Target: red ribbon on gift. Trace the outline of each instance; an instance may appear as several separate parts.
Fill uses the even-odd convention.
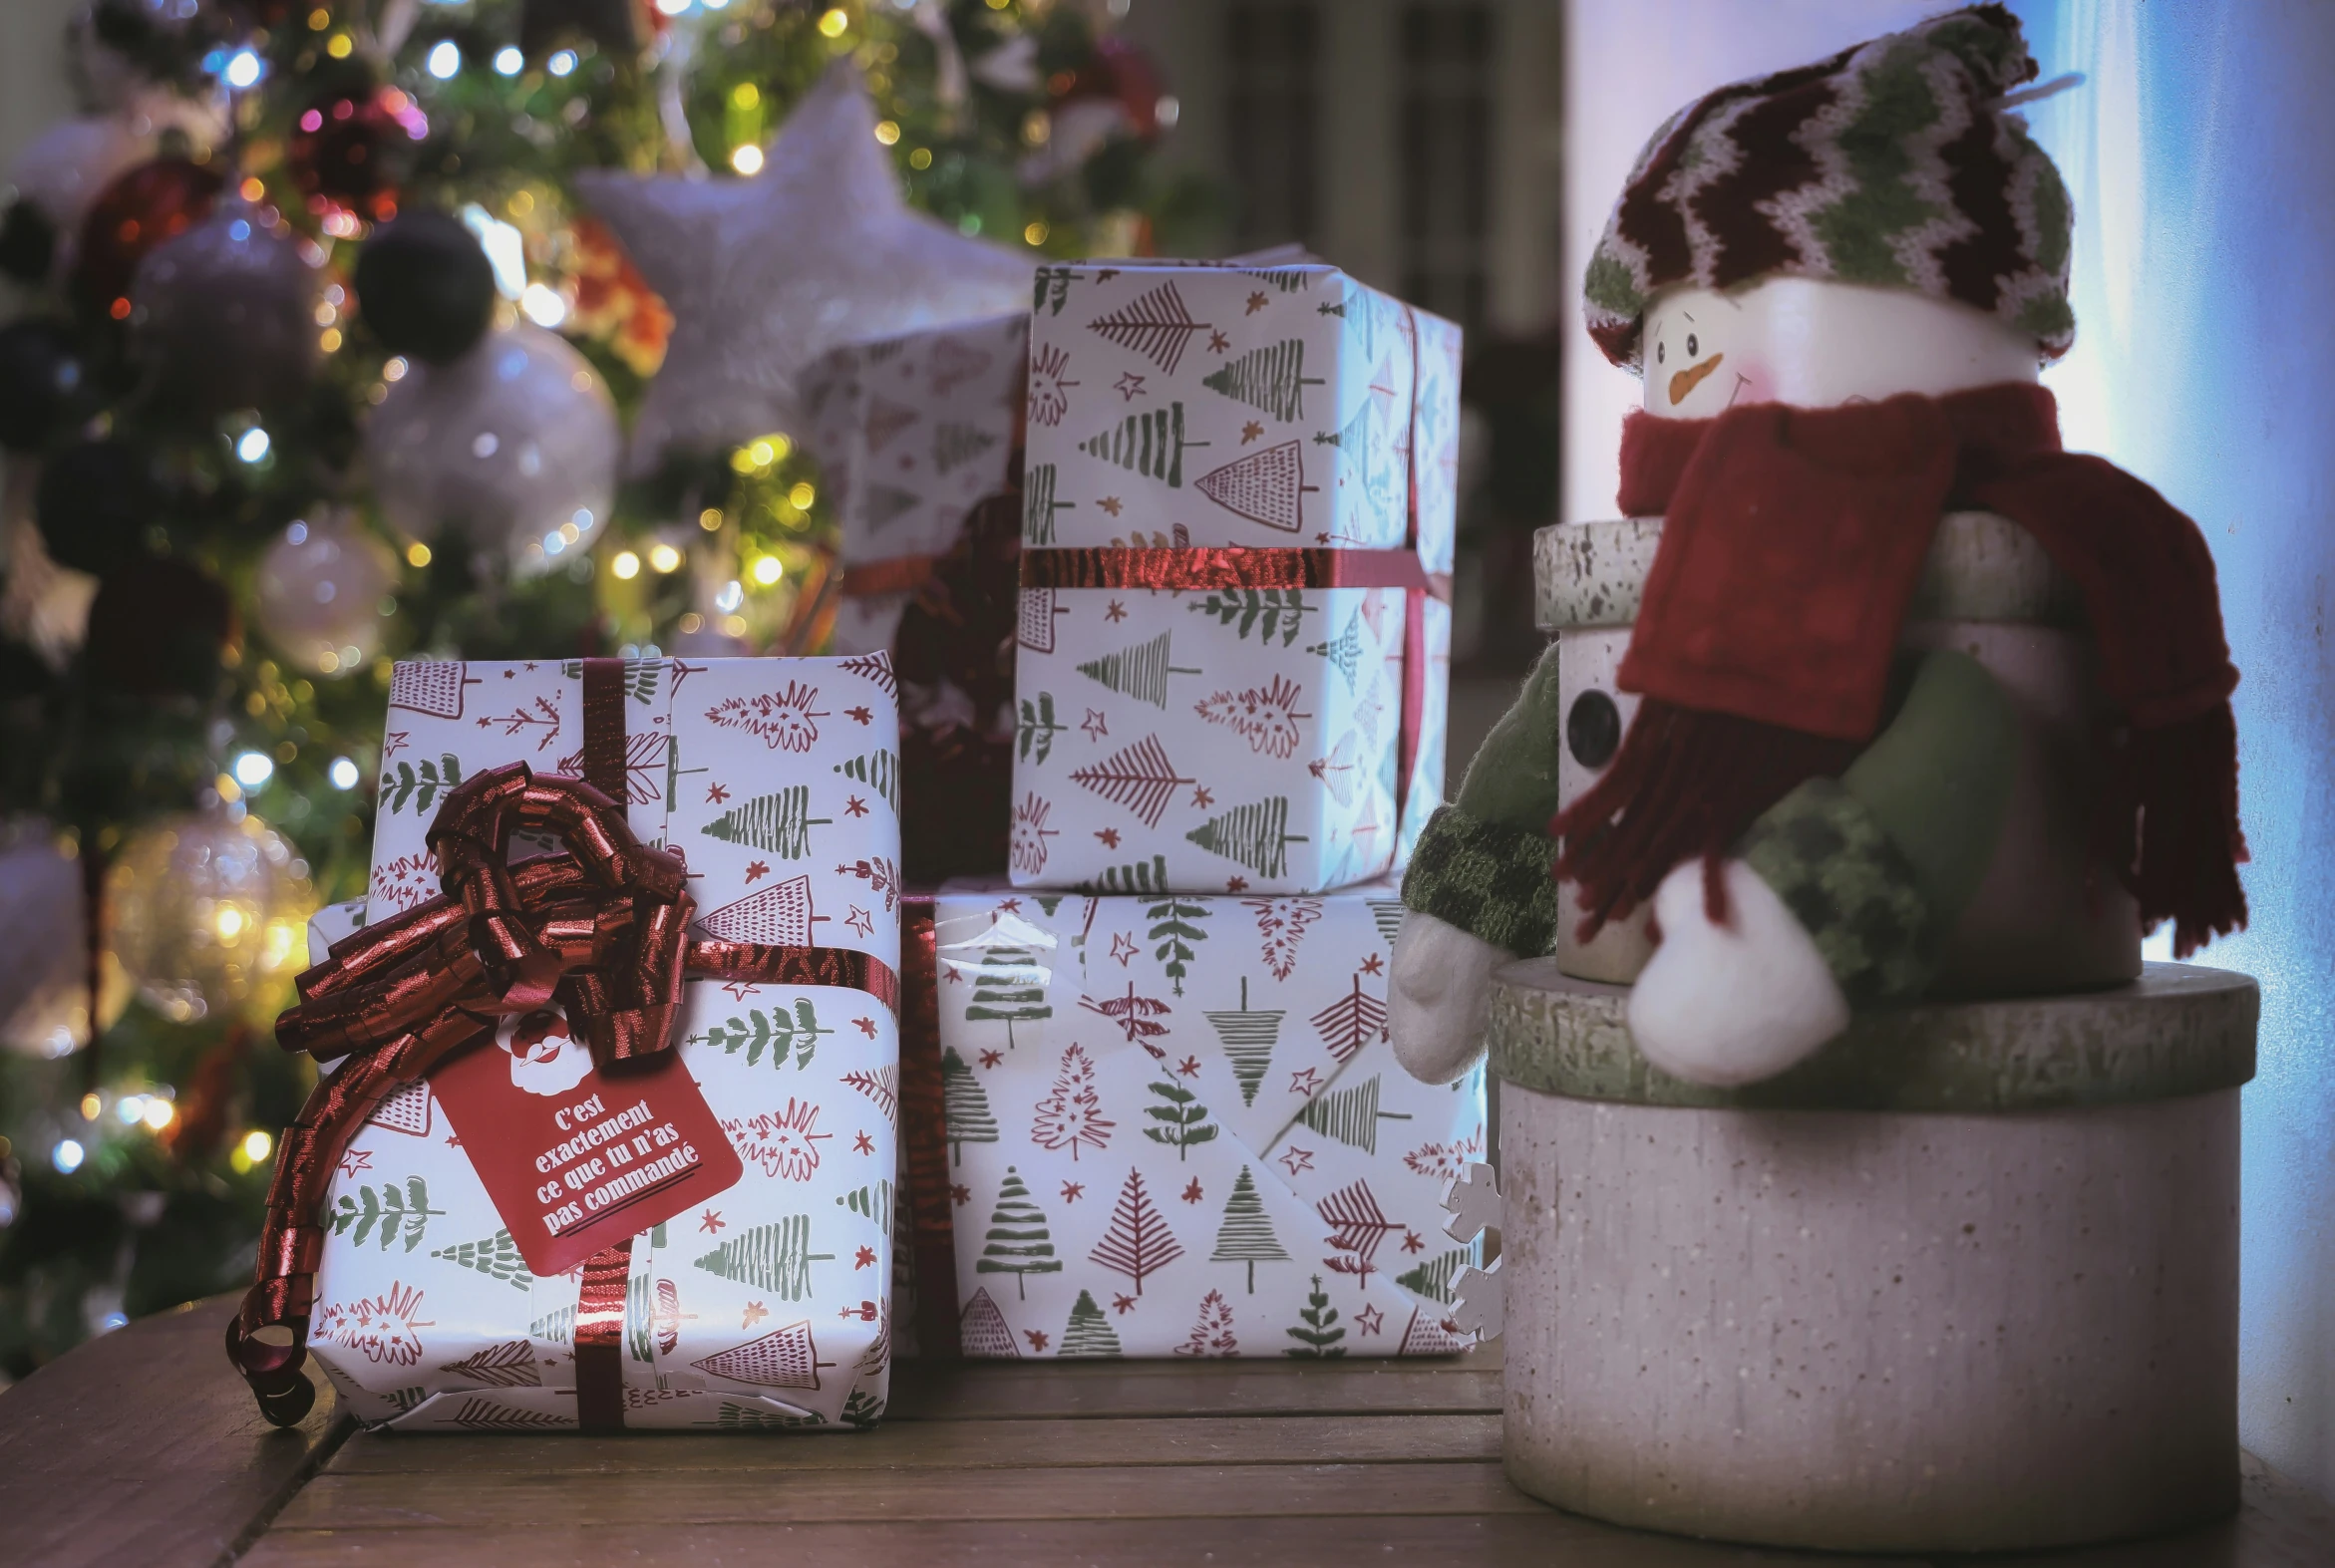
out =
[[[328,1231],[318,1220],[331,1178],[351,1139],[387,1096],[494,1038],[498,1020],[556,1003],[601,1070],[671,1052],[687,979],[853,987],[898,1012],[899,979],[881,960],[857,950],[704,941],[686,935],[695,910],[680,857],[636,839],[623,812],[625,738],[621,660],[584,661],[584,781],[535,775],[521,762],[478,774],[448,793],[428,836],[442,873],[443,896],[345,939],[297,982],[302,1001],[277,1019],[279,1045],[342,1066],[320,1083],[279,1142],[254,1282],[226,1333],[227,1354],[273,1424],[296,1424],[313,1405],[314,1389],[302,1371],[317,1268]],[[575,1336],[579,1420],[587,1431],[621,1427],[620,1332],[630,1241],[597,1252],[585,1265]],[[555,833],[568,852],[508,864],[509,841],[515,832]]]

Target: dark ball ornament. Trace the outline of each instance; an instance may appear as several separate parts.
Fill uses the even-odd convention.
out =
[[[238,197],[222,203],[210,217],[156,249],[144,260],[133,282],[133,351],[167,405],[201,421],[236,409],[275,409],[301,396],[321,358],[315,317],[320,278],[296,240],[267,226],[256,209]]]
[[[375,233],[359,256],[353,277],[360,317],[391,353],[443,365],[461,357],[482,340],[492,322],[497,295],[493,268],[476,236],[456,219],[438,210],[418,209],[405,213]]]
[[[331,93],[313,101],[299,114],[286,144],[286,161],[297,187],[307,196],[312,211],[345,210],[373,220],[387,220],[397,213],[399,189],[412,168],[416,150],[429,133],[428,121],[411,97],[392,86]]]
[[[222,653],[240,634],[232,603],[217,580],[183,560],[149,557],[105,577],[91,606],[83,660],[93,686],[137,697],[208,696],[217,682]]]
[[[73,335],[58,322],[29,318],[0,329],[0,449],[25,453],[41,449],[52,436],[88,409],[87,378]]]
[[[71,286],[76,305],[93,316],[123,321],[131,312],[130,287],[141,263],[154,250],[184,233],[208,215],[225,180],[221,169],[180,158],[162,158],[134,167],[117,178],[98,196],[84,221],[81,243],[74,259]]]
[[[157,517],[162,497],[140,452],[126,443],[108,440],[78,444],[51,458],[42,468],[34,498],[35,519],[48,554],[62,565],[104,576],[122,569],[144,556],[146,533]]]
[[[619,58],[638,54],[652,42],[665,20],[649,0],[521,0],[519,46],[528,59],[537,59],[563,43],[586,41]]]
[[[56,255],[57,233],[49,218],[30,199],[18,198],[0,216],[0,274],[26,287],[37,286],[48,278]]]

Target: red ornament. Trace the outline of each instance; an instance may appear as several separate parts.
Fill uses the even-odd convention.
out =
[[[1092,55],[1075,73],[1058,74],[1050,83],[1057,107],[1085,101],[1114,102],[1125,117],[1125,130],[1146,143],[1156,140],[1162,129],[1158,113],[1165,93],[1165,78],[1149,54],[1138,44],[1113,34],[1097,38]]]
[[[380,222],[396,215],[398,189],[412,165],[414,148],[430,134],[428,120],[410,96],[391,86],[351,93],[335,93],[312,102],[296,119],[286,149],[287,164],[313,212],[349,211]]]
[[[130,314],[129,287],[141,261],[157,246],[182,233],[207,216],[224,181],[223,169],[178,158],[162,158],[133,167],[108,184],[88,211],[70,282],[75,302],[88,312],[122,321]]]

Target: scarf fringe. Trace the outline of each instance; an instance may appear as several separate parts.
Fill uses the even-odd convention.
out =
[[[2120,824],[2134,824],[2135,843],[2116,863],[2127,868],[2125,882],[2138,901],[2144,931],[2169,918],[2174,924],[2174,956],[2184,959],[2213,938],[2245,927],[2247,902],[2235,867],[2249,858],[2238,816],[2236,738],[2232,713],[2225,701],[2197,717],[2174,724],[2134,731],[2117,758],[2126,803],[2115,815]]]
[[[1671,869],[1698,856],[1705,862],[1705,908],[1715,924],[1730,920],[1721,867],[1731,848],[1758,817],[1809,778],[1837,776],[1861,751],[1859,743],[1823,737],[1726,714],[1688,709],[1650,698],[1642,701],[1620,749],[1602,778],[1551,820],[1550,833],[1561,844],[1553,875],[1577,884],[1576,905],[1585,913],[1576,934],[1585,943],[1608,921],[1623,918],[1652,896]]]

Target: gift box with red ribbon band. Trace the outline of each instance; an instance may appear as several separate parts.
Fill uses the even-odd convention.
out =
[[[805,436],[839,523],[840,546],[833,637],[840,654],[888,651],[901,681],[903,865],[911,881],[930,885],[950,876],[1004,871],[1013,740],[1011,647],[1015,628],[1020,517],[1021,420],[1028,317],[1016,314],[845,345],[816,361],[803,380],[812,423]]]
[[[959,882],[909,904],[904,937],[909,996],[903,1023],[903,1132],[911,1176],[915,1297],[899,1311],[922,1353],[985,1358],[1335,1358],[1453,1354],[1469,1341],[1451,1320],[1460,1270],[1483,1262],[1480,1246],[1448,1235],[1445,1188],[1471,1162],[1485,1159],[1488,1134],[1483,1068],[1448,1086],[1418,1083],[1395,1061],[1387,1032],[1388,958],[1403,912],[1397,888],[1377,882],[1313,897],[1053,895]]]
[[[883,1412],[891,1349],[899,932],[896,683],[885,657],[400,664],[393,675],[370,895],[301,980],[302,1001],[277,1023],[280,1044],[315,1056],[325,1075],[297,1123],[283,1134],[256,1282],[229,1332],[229,1353],[273,1420],[297,1419],[311,1397],[300,1364],[312,1355],[359,1418],[404,1429],[507,1430],[865,1426]]]
[[[1264,266],[1094,262],[1039,268],[1030,336],[1009,862],[1017,886],[1306,894],[1396,870],[1441,795],[1458,422],[1460,329],[1318,263]]]

